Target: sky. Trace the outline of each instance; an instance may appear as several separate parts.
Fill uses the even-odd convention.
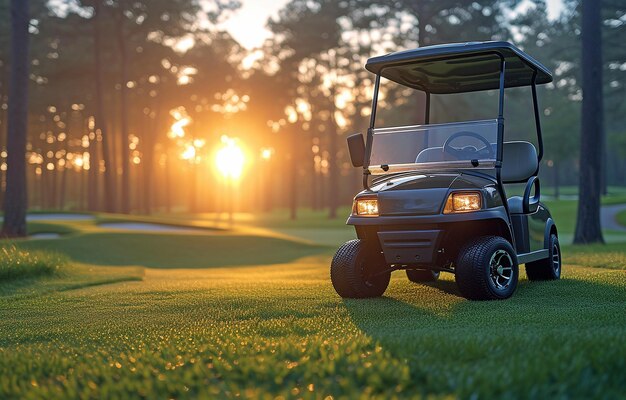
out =
[[[290,0],[242,0],[242,7],[236,11],[234,15],[220,25],[225,29],[245,48],[250,49],[261,46],[264,40],[270,36],[270,31],[266,29],[265,25],[269,17],[275,15]]]
[[[270,36],[270,32],[265,27],[268,18],[277,14],[278,10],[284,6],[290,0],[242,0],[242,7],[232,16],[220,25],[225,29],[245,48],[250,49],[261,46],[264,40]],[[562,0],[547,0],[548,13],[550,18],[554,18],[559,15],[562,10],[563,6]],[[527,0],[521,3],[517,10],[521,11],[528,7],[531,2]]]

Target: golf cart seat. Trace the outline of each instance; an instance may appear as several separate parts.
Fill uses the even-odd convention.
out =
[[[536,149],[531,143],[523,141],[503,142],[503,159],[501,173],[503,183],[518,183],[525,182],[535,174],[538,168],[538,159]],[[508,199],[508,206],[511,214],[523,214],[523,196],[513,196]]]

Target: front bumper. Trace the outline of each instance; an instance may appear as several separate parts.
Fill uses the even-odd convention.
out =
[[[417,264],[431,264],[434,260],[443,230],[407,230],[405,231],[382,231],[377,233],[380,244],[387,264],[400,264],[404,265]]]
[[[425,215],[362,217],[353,215],[349,217],[347,224],[355,226],[359,238],[367,241],[374,246],[380,246],[379,250],[383,253],[387,264],[418,266],[433,266],[439,262],[439,252],[447,235],[453,232],[466,232],[468,237],[481,228],[481,221],[492,220],[501,220],[505,223],[506,212],[503,207],[496,207],[491,209],[467,213]]]

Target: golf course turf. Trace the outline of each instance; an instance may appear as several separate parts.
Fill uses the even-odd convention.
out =
[[[395,397],[528,398],[621,398],[626,388],[626,245],[612,244],[605,256],[601,247],[564,247],[563,280],[552,282],[528,282],[521,267],[519,288],[511,300],[473,303],[459,296],[451,274],[443,274],[439,283],[424,285],[409,282],[403,272],[396,272],[383,299],[342,300],[333,292],[327,273],[333,248],[286,237],[284,231],[276,236],[256,234],[254,229],[203,235],[132,233],[113,233],[86,222],[66,223],[62,239],[15,242],[18,248],[54,250],[74,261],[56,276],[0,284],[0,398],[116,398],[125,397],[174,398],[194,397],[289,398],[391,398]],[[320,226],[318,236],[335,229],[338,236],[350,230],[338,224]]]

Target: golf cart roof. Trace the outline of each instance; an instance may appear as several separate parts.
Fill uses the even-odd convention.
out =
[[[505,87],[531,86],[536,72],[535,84],[544,84],[553,81],[551,72],[543,65],[510,43],[502,41],[487,41],[436,45],[398,52],[371,58],[366,62],[366,69],[374,73],[405,86],[435,94],[459,93],[495,89],[499,89],[501,56],[505,61]]]

